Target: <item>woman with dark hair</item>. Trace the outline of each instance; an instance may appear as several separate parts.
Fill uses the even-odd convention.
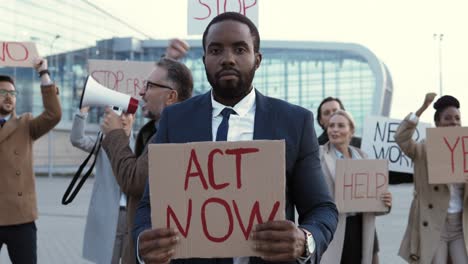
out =
[[[411,205],[407,228],[398,254],[409,263],[445,264],[450,261],[455,264],[462,263],[468,263],[467,244],[468,234],[466,228],[468,224],[468,214],[464,209],[467,205],[468,197],[465,191],[466,184],[429,184],[427,167],[426,148],[425,142],[415,142],[412,138],[420,116],[432,103],[436,95],[435,93],[427,93],[423,105],[414,113],[410,113],[400,125],[395,135],[395,140],[405,154],[413,160],[414,166],[414,197]],[[434,104],[435,111],[434,120],[436,127],[461,127],[460,114],[460,102],[454,97],[447,95],[438,99]]]
[[[338,110],[345,110],[344,106],[339,98],[332,97],[328,97],[323,99],[319,105],[316,115],[317,121],[323,130],[322,134],[318,138],[319,145],[323,145],[329,141],[327,133],[328,122],[332,114]],[[352,137],[350,144],[355,147],[360,148],[361,144],[361,139],[357,137]]]
[[[329,139],[327,133],[327,129],[329,119],[332,114],[338,110],[345,110],[343,105],[340,99],[332,97],[328,97],[324,99],[323,99],[319,105],[317,111],[316,116],[318,124],[320,125],[323,130],[322,134],[318,137],[319,145],[323,145],[329,141]]]

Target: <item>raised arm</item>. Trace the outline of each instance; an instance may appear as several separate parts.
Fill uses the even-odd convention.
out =
[[[70,140],[73,146],[78,148],[86,152],[90,153],[96,141],[96,137],[86,136],[85,134],[86,120],[88,113],[89,107],[85,107],[75,114],[73,121],[72,128],[70,134]]]
[[[435,93],[428,93],[425,97],[424,101],[421,107],[417,110],[415,114],[409,114],[401,123],[396,132],[394,137],[397,143],[404,153],[409,157],[414,160],[420,152],[419,150],[420,148],[418,143],[414,141],[412,137],[416,129],[417,124],[419,120],[419,118],[426,109],[430,106],[436,95]]]
[[[38,116],[32,119],[30,123],[30,134],[33,139],[36,139],[40,137],[45,134],[58,124],[61,118],[61,108],[58,95],[58,90],[55,85],[51,80],[49,74],[46,60],[42,58],[37,58],[34,63],[34,67],[39,75],[41,79],[41,91],[44,108],[44,111]]]

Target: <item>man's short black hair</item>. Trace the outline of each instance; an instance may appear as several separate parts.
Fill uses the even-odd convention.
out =
[[[0,82],[7,82],[11,83],[14,87],[15,86],[14,79],[11,77],[7,75],[0,75]]]
[[[191,97],[193,89],[193,78],[190,69],[188,69],[186,65],[173,59],[163,57],[155,64],[159,67],[161,67],[167,70],[167,77],[171,82],[175,83],[177,87],[175,87],[178,93],[178,100],[183,101]]]
[[[345,110],[345,109],[340,99],[338,98],[332,97],[328,97],[324,99],[323,99],[319,105],[317,111],[316,118],[319,125],[325,130],[325,128],[320,122],[321,112],[321,108],[323,105],[324,104],[331,101],[335,101],[338,102],[339,105],[341,110]]]
[[[204,31],[202,40],[203,50],[206,51],[206,43],[205,43],[208,32],[211,26],[216,23],[228,20],[236,21],[244,24],[248,26],[250,30],[251,35],[253,38],[254,52],[258,53],[260,48],[260,38],[258,30],[254,23],[248,18],[245,16],[236,12],[227,12],[219,15],[212,19]]]

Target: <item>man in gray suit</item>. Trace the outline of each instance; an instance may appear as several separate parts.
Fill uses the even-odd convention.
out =
[[[156,127],[164,108],[175,103],[183,101],[191,97],[193,88],[193,80],[190,70],[183,64],[175,60],[184,56],[188,49],[188,45],[183,41],[175,39],[170,44],[166,51],[166,56],[156,63],[154,68],[139,93],[144,103],[142,110],[144,116],[151,120],[141,128],[136,140],[135,149],[135,154],[128,145],[128,138],[125,134],[122,123],[113,111],[107,108],[105,117],[101,129],[105,135],[102,146],[110,160],[112,169],[116,178],[117,182],[121,189],[127,196],[127,224],[129,235],[132,232],[135,213],[137,205],[142,196],[147,179],[148,163],[148,155],[146,145],[156,133]],[[133,259],[136,259],[133,240],[131,238],[129,245],[132,250]]]

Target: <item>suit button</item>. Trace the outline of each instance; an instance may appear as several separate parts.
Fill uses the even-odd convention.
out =
[[[434,186],[434,191],[438,191],[439,189],[439,187],[438,186]]]
[[[416,254],[411,254],[410,256],[411,260],[416,261],[420,260],[419,259],[419,256],[415,255]]]
[[[19,151],[17,150],[15,150],[14,153],[15,155],[19,155]]]
[[[18,169],[16,172],[17,177],[18,176],[22,174],[21,173]]]
[[[18,192],[18,196],[22,196],[22,192]]]
[[[433,209],[433,205],[431,204],[429,204],[428,207],[429,209]]]
[[[425,227],[429,226],[428,225],[428,222],[427,221],[423,221],[422,225]]]

